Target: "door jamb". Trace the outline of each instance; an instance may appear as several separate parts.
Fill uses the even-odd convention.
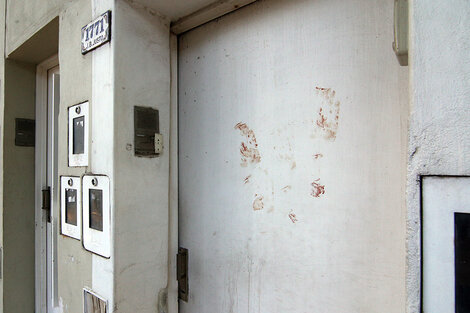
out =
[[[35,246],[35,302],[36,312],[47,312],[47,260],[46,256],[47,252],[47,245],[46,241],[47,225],[46,217],[42,209],[42,195],[41,191],[45,186],[47,175],[46,169],[42,166],[37,166],[41,162],[45,162],[47,155],[47,139],[48,97],[48,70],[60,64],[57,55],[56,55],[37,65],[36,76],[36,104],[35,102],[36,120],[35,149]],[[42,284],[46,281],[46,285]]]

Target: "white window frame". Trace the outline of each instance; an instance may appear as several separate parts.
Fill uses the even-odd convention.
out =
[[[58,132],[54,129],[48,131],[48,120],[54,116],[54,112],[49,111],[51,99],[48,98],[48,94],[53,94],[54,85],[49,82],[49,70],[59,66],[59,60],[57,54],[38,65],[36,71],[36,126],[35,149],[35,259],[35,312],[40,313],[50,313],[56,311],[58,302],[57,289],[57,267],[56,263],[57,253],[57,217],[54,211],[54,206],[58,196],[58,183],[54,177],[51,186],[51,224],[48,226],[45,213],[42,209],[42,189],[47,186],[47,169],[45,165],[48,162],[48,168],[53,167],[53,171],[57,172],[57,160],[47,161],[48,149],[48,142],[54,142],[53,133],[56,137]],[[51,263],[49,266],[51,275],[48,278],[48,259]],[[57,156],[57,147],[53,146],[53,150],[55,150],[54,157]],[[48,247],[47,235],[50,238]]]

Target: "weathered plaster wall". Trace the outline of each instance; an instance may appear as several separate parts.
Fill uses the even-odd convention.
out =
[[[407,274],[408,313],[420,313],[420,204],[419,175],[470,175],[470,91],[469,87],[470,75],[470,59],[468,55],[470,40],[468,33],[470,26],[470,3],[464,0],[436,1],[412,0],[410,8],[410,97],[412,109],[410,119],[408,163],[408,178],[407,199],[408,203]]]
[[[3,298],[4,302],[4,312],[13,312],[24,313],[34,311],[35,299],[35,209],[35,147],[23,147],[15,146],[15,118],[35,119],[35,66],[31,64],[8,61],[5,64],[5,107],[4,118],[3,157],[4,165],[3,172],[4,186],[3,209],[3,224],[4,240],[3,244],[4,262],[3,274],[4,288]]]
[[[60,92],[60,103],[58,133],[58,167],[59,175],[71,175],[78,176],[91,171],[91,168],[74,168],[68,167],[68,147],[67,143],[68,123],[68,107],[75,104],[89,100],[91,109],[94,105],[92,101],[92,54],[82,56],[80,49],[81,27],[92,20],[91,2],[87,0],[78,0],[69,5],[60,13],[59,26],[59,55],[61,87]],[[92,287],[92,254],[83,249],[82,242],[62,235],[58,233],[58,297],[58,305],[62,308],[62,312],[82,312],[82,291],[84,286]],[[58,223],[60,220],[58,210],[55,212]],[[54,207],[58,209],[58,205]]]
[[[112,124],[113,68],[112,48],[109,44],[94,52],[83,56],[80,51],[81,27],[106,10],[113,8],[113,1],[100,1],[81,0],[77,1],[30,1],[26,7],[23,2],[9,1],[7,24],[7,45],[6,54],[18,48],[53,18],[60,16],[59,58],[61,75],[61,100],[59,112],[58,165],[59,175],[80,175],[89,172],[112,175],[112,139],[113,135],[112,128],[105,126]],[[58,258],[58,295],[57,304],[61,312],[80,312],[83,306],[82,293],[83,287],[91,288],[108,299],[112,305],[113,286],[112,281],[112,269],[113,261],[96,256],[83,249],[81,242],[58,234],[57,242]],[[69,168],[67,162],[67,107],[87,100],[90,100],[90,112],[94,118],[91,133],[91,150],[90,166],[83,168]],[[57,205],[54,214],[58,220],[59,214]]]
[[[114,312],[157,312],[159,307],[165,306],[164,296],[167,284],[168,238],[169,157],[170,101],[170,40],[169,23],[153,10],[122,0],[117,0],[114,14],[115,84],[114,121],[114,154],[115,170],[114,183],[115,193],[114,206],[115,236],[114,241],[115,283],[115,301]],[[134,152],[134,106],[152,107],[159,110],[160,131],[164,139],[164,149],[162,154],[155,158],[135,157]],[[158,303],[159,294],[162,302]]]
[[[74,2],[70,0],[30,0],[26,1],[10,0],[6,0],[7,6],[6,26],[7,38],[5,48],[6,56],[16,49],[25,41],[54,18],[59,15],[65,3]]]

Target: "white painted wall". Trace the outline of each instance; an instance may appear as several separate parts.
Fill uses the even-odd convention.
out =
[[[169,30],[168,21],[160,16],[160,8],[176,8],[167,3],[115,0],[93,0],[63,1],[31,0],[28,7],[23,2],[9,0],[6,47],[7,54],[14,50],[56,15],[60,15],[61,105],[59,127],[62,134],[59,138],[59,174],[75,175],[91,172],[109,175],[112,183],[113,227],[113,256],[109,260],[87,253],[78,241],[59,236],[59,293],[62,312],[81,312],[81,291],[84,286],[90,287],[110,300],[111,312],[152,312],[165,310],[164,299],[168,268],[168,195],[170,107]],[[241,54],[246,34],[257,27],[265,31],[265,37],[253,36],[260,50],[268,53],[258,59],[261,65],[276,67],[294,57],[295,64],[270,73],[266,79],[273,79],[284,100],[293,101],[291,94],[299,95],[300,107],[314,110],[321,101],[315,93],[315,86],[332,87],[341,101],[341,122],[335,143],[299,137],[298,147],[310,142],[305,148],[295,150],[295,156],[311,149],[324,149],[323,173],[328,184],[326,197],[323,201],[326,212],[309,212],[306,207],[299,208],[298,218],[313,221],[300,226],[308,233],[312,227],[320,236],[312,240],[321,247],[316,261],[319,273],[330,273],[332,262],[346,251],[349,258],[332,276],[319,278],[318,285],[334,283],[347,298],[337,305],[374,312],[387,308],[391,312],[400,312],[404,305],[403,193],[404,163],[400,153],[405,145],[406,111],[405,93],[407,82],[406,70],[398,67],[390,47],[392,26],[392,3],[385,1],[372,4],[365,1],[261,1],[260,20],[246,13],[226,17],[234,23],[215,30],[207,40],[218,40],[213,46],[220,50],[226,45]],[[67,168],[66,125],[66,107],[90,99],[92,118],[92,153],[89,167],[77,169]],[[155,159],[135,158],[127,148],[133,141],[132,105],[150,106],[160,110],[161,129],[165,139],[163,156]],[[107,9],[113,9],[113,38],[111,43],[83,57],[79,48],[80,28]],[[244,62],[232,64],[221,54],[221,69],[242,66]],[[239,28],[233,32],[240,42],[228,42],[229,29],[235,24]],[[290,77],[298,84],[291,90],[281,86]],[[281,40],[301,42],[300,50],[284,44]],[[337,188],[349,196],[332,198],[331,191]],[[179,14],[191,13],[178,2]],[[312,169],[312,160],[305,161],[305,167]],[[329,259],[322,259],[321,251],[329,253]],[[277,218],[289,218],[282,211]],[[343,242],[343,230],[349,239]],[[302,129],[292,129],[291,136]],[[170,308],[175,309],[174,295]],[[275,54],[271,50],[274,46],[279,48]],[[340,211],[335,203],[342,203]],[[172,211],[172,222],[177,219]],[[172,239],[177,235],[172,228]],[[177,198],[173,189],[173,202]],[[350,278],[344,285],[344,277]]]
[[[397,312],[405,311],[405,205],[408,69],[399,66],[391,48],[392,34],[393,1],[290,1],[268,0],[258,2],[182,35],[179,42],[179,122],[180,244],[190,250],[190,302],[182,305],[182,312]],[[240,154],[240,142],[249,143],[234,125],[245,122],[256,135],[260,160],[244,164]],[[318,126],[320,107],[331,122],[339,110],[338,127],[334,122],[328,127],[336,136]],[[316,179],[326,190],[311,196]]]
[[[420,304],[420,208],[419,175],[470,175],[470,90],[467,85],[470,80],[470,61],[468,54],[470,43],[468,32],[470,25],[470,3],[464,0],[438,1],[412,0],[410,10],[410,94],[411,108],[409,137],[407,201],[408,205],[407,240],[407,304],[408,312],[418,313]]]

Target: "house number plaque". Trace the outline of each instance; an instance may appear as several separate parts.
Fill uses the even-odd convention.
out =
[[[94,49],[110,41],[111,37],[111,11],[107,11],[96,19],[85,26],[81,30],[81,53],[85,54]]]

